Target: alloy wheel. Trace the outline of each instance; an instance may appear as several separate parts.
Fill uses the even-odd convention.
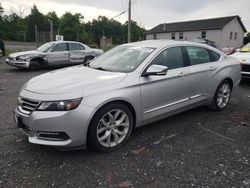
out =
[[[97,137],[98,141],[102,146],[110,148],[119,145],[126,137],[129,131],[130,123],[130,121],[127,113],[120,109],[114,109],[105,114],[100,120],[97,127]]]

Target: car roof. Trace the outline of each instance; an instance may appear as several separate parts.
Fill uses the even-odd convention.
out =
[[[179,46],[177,45],[184,46],[194,46],[206,48],[210,50],[212,50],[220,54],[220,55],[224,55],[224,53],[217,49],[206,44],[196,43],[197,42],[183,41],[172,40],[162,39],[159,39],[155,40],[144,40],[144,41],[129,43],[123,45],[126,46],[132,46],[145,47],[161,49],[169,46]]]
[[[146,47],[159,48],[175,45],[192,45],[204,47],[208,47],[208,45],[204,44],[197,43],[193,42],[185,41],[167,40],[166,40],[160,39],[162,40],[147,40],[138,42],[128,43],[124,45],[128,46],[132,46],[130,45],[137,46]]]
[[[73,43],[78,43],[82,44],[82,43],[75,41],[51,41],[51,43],[66,43],[64,42],[70,43],[68,42]]]

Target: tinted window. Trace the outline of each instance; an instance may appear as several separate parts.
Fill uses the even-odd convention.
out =
[[[210,62],[210,57],[207,49],[198,47],[186,47],[190,62],[191,65],[194,65],[206,63]]]
[[[67,51],[67,47],[66,43],[59,43],[61,44],[57,44],[57,45],[53,47],[53,52],[63,51]]]
[[[69,43],[69,50],[84,50],[84,47],[82,45],[75,43]]]
[[[184,63],[183,58],[182,51],[180,47],[171,47],[173,48],[169,48],[160,53],[152,62],[154,64],[166,66],[169,68],[167,69],[174,69],[182,67],[184,67]]]
[[[213,51],[209,50],[211,59],[212,62],[217,61],[220,59],[220,55],[217,53]]]

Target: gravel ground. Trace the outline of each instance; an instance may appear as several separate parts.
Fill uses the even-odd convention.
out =
[[[12,111],[15,105],[19,89],[30,78],[48,71],[48,70],[37,72],[21,71],[0,62],[0,162],[0,187],[217,187],[250,187],[250,117],[236,117],[248,122],[249,127],[241,125],[229,119],[229,115],[236,113],[250,114],[250,80],[242,82],[239,87],[235,89],[230,104],[224,112],[213,112],[205,107],[201,107],[143,127],[135,130],[125,147],[111,153],[98,153],[89,149],[82,151],[70,151],[64,152],[48,147],[29,144],[25,135],[16,129],[12,116]]]

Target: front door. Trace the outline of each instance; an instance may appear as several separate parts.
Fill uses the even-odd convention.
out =
[[[56,44],[52,49],[51,52],[49,52],[47,56],[48,60],[48,65],[51,66],[55,66],[53,67],[59,66],[63,66],[68,65],[69,59],[69,53],[67,43],[60,43]]]
[[[183,55],[181,47],[171,47],[161,52],[151,63],[152,64],[162,65],[168,67],[168,71],[166,75],[162,75],[143,77],[140,78],[140,85],[142,101],[142,112],[143,120],[146,121],[153,120],[153,118],[156,118],[171,111],[176,110],[186,105],[188,100],[188,96],[189,81],[186,76],[188,72],[184,62]]]

